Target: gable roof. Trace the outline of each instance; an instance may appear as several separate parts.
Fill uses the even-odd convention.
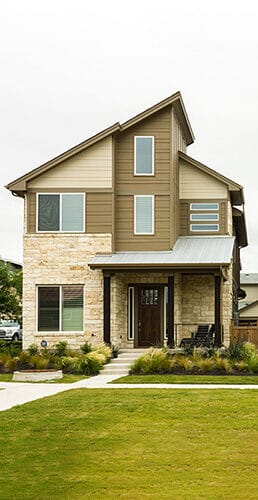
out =
[[[243,205],[244,201],[243,187],[239,184],[214,170],[184,153],[179,151],[179,158],[183,160],[192,166],[196,167],[201,171],[211,176],[225,184],[226,184],[230,192],[232,204],[237,205]]]
[[[176,92],[167,98],[163,100],[130,119],[122,124],[118,122],[70,149],[20,177],[5,186],[8,189],[18,194],[23,193],[26,189],[26,182],[46,172],[53,167],[57,166],[58,164],[107,137],[126,130],[163,109],[169,106],[173,105],[176,114],[183,131],[187,145],[189,145],[194,142],[194,136],[185,108],[180,92]]]

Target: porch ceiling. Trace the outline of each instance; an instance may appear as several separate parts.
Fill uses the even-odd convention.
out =
[[[232,257],[234,242],[234,237],[224,236],[211,236],[207,237],[202,236],[198,237],[179,237],[172,251],[138,252],[120,252],[104,255],[98,253],[90,264],[90,268],[115,269],[128,268],[132,269],[151,268],[178,268],[187,267],[204,268],[208,267],[213,268],[230,264]]]

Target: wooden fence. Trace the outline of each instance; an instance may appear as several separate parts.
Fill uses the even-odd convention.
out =
[[[246,341],[253,343],[258,349],[258,327],[247,326],[243,326],[237,327],[233,325],[231,325],[231,342],[235,343],[237,342],[242,342],[240,341],[248,342]]]

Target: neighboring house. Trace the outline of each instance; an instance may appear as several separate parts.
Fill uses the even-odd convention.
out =
[[[241,286],[245,292],[246,296],[241,300],[239,302],[239,326],[258,326],[258,273],[250,273],[246,274],[242,273],[240,275],[240,280]]]
[[[141,347],[164,343],[172,346],[193,331],[199,323],[215,324],[215,340],[218,345],[229,342],[230,322],[237,307],[239,290],[240,248],[247,245],[246,229],[243,208],[243,187],[187,155],[186,148],[195,140],[180,93],[178,92],[122,124],[117,123],[9,184],[8,189],[25,200],[23,317],[24,347],[44,339],[51,345],[65,339],[73,348],[87,341],[94,342],[106,341],[125,347]]]
[[[22,268],[22,264],[9,258],[5,257],[4,257],[0,255],[0,261],[3,262],[7,264],[9,264],[10,268],[14,270],[21,270]]]

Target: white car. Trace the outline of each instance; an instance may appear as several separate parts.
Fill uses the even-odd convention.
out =
[[[22,331],[18,322],[11,320],[4,320],[0,321],[0,340],[11,340],[15,341],[23,339],[22,338]]]

